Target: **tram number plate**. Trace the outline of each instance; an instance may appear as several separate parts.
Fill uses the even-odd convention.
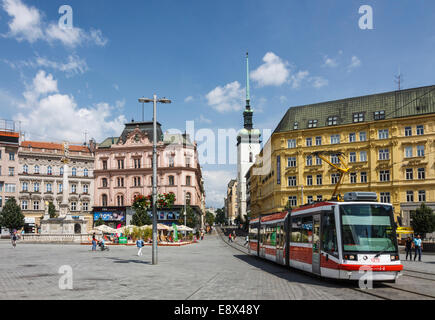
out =
[[[370,262],[375,263],[380,263],[380,258],[376,257],[373,258],[372,259],[371,257]]]

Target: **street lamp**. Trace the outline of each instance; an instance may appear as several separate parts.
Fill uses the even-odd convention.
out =
[[[186,190],[184,190],[184,226],[187,227],[187,219],[186,204],[187,201],[186,196]],[[186,237],[186,232],[187,232],[185,229],[184,233],[185,239]]]
[[[153,227],[153,234],[152,257],[152,264],[155,265],[157,264],[157,212],[156,208],[157,192],[157,126],[156,115],[157,103],[171,104],[171,100],[163,98],[164,99],[157,99],[157,95],[153,94],[153,99],[144,98],[140,98],[138,102],[145,103],[149,103],[153,102],[153,165],[152,163],[153,171],[152,201]]]

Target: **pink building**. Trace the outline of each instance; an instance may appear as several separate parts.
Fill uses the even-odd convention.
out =
[[[125,125],[125,128],[120,137],[109,137],[97,146],[95,158],[94,183],[95,188],[94,199],[94,221],[101,217],[108,225],[128,224],[132,214],[131,207],[135,195],[152,195],[152,154],[153,132],[152,122],[133,122]],[[175,222],[179,214],[182,214],[186,194],[186,201],[202,218],[205,213],[205,196],[201,168],[198,162],[196,143],[190,141],[188,135],[172,134],[163,134],[159,122],[157,128],[157,149],[158,155],[157,194],[172,192],[176,195],[175,205],[169,210],[159,211],[158,222],[168,223]]]

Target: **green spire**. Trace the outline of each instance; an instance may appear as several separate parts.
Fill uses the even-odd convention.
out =
[[[247,77],[246,94],[246,104],[247,102],[246,108],[249,109],[250,107],[250,81],[249,66],[249,62],[248,51],[246,54],[247,73]]]

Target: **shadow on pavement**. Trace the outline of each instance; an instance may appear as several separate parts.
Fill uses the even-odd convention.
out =
[[[124,263],[124,264],[128,263],[132,263],[145,264],[149,265],[152,264],[148,261],[139,260],[127,259],[122,259],[110,257],[106,257],[108,258],[106,259],[115,260],[114,263]]]

